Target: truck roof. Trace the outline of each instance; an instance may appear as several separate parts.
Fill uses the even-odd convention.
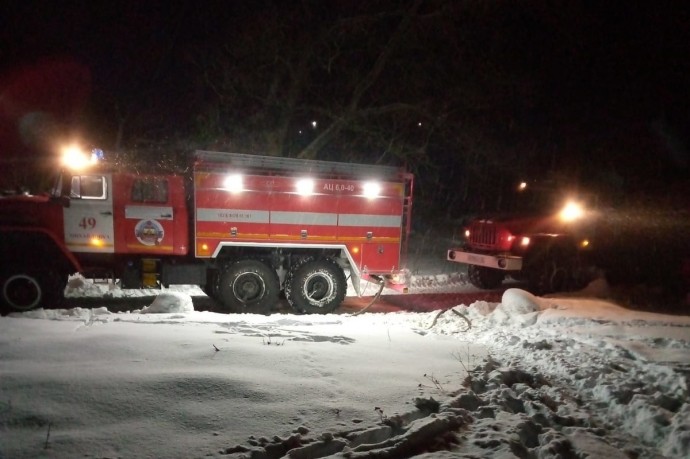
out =
[[[288,172],[313,174],[322,177],[350,177],[354,178],[401,179],[404,173],[403,169],[391,166],[339,162],[270,156],[197,150],[194,155],[196,169],[215,169],[218,165],[227,166],[242,170],[259,170],[267,172],[273,171],[283,173]]]

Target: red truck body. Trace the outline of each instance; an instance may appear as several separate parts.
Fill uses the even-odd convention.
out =
[[[476,219],[470,222],[465,231],[465,238],[461,246],[447,250],[447,260],[468,265],[468,278],[473,285],[483,289],[492,289],[498,287],[507,276],[526,281],[533,292],[542,293],[569,288],[577,283],[580,275],[580,254],[589,247],[589,228],[583,228],[576,222],[566,222],[558,213],[545,216],[519,216],[515,215]]]
[[[276,302],[278,291],[285,291],[289,303],[302,312],[330,312],[343,300],[346,270],[358,291],[360,278],[404,286],[403,258],[410,222],[413,177],[399,168],[238,154],[197,151],[188,173],[144,173],[100,166],[74,173],[63,173],[50,196],[11,196],[0,198],[0,235],[12,243],[0,244],[0,250],[7,260],[14,260],[17,270],[5,265],[0,273],[3,304],[13,309],[28,309],[44,304],[52,284],[63,284],[67,274],[94,269],[111,271],[123,287],[164,286],[171,284],[199,284],[234,312],[265,312]],[[42,269],[32,257],[41,257],[46,251],[56,257]],[[35,245],[32,235],[39,231],[46,236]]]
[[[522,282],[525,287],[538,294],[582,288],[596,276],[604,276],[610,286],[624,288],[632,286],[663,294],[659,299],[660,303],[677,303],[680,297],[686,304],[690,299],[690,247],[688,240],[690,225],[685,209],[656,206],[652,208],[639,206],[613,207],[592,206],[578,219],[564,221],[562,212],[547,212],[540,216],[527,216],[523,214],[474,219],[467,225],[462,243],[447,251],[447,260],[468,265],[468,280],[478,288],[491,289],[498,287],[505,278],[509,277]]]
[[[222,191],[225,173],[198,171],[194,173],[195,231],[195,255],[200,258],[215,258],[223,247],[248,245],[253,246],[266,245],[293,248],[321,245],[340,248],[346,252],[352,264],[361,272],[371,274],[389,274],[401,270],[401,243],[403,236],[405,189],[404,182],[382,182],[378,197],[369,199],[362,196],[362,180],[335,178],[315,178],[313,192],[304,195],[295,191],[295,177],[268,175],[243,175],[245,189],[239,192]]]

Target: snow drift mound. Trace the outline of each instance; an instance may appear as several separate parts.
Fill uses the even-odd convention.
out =
[[[148,313],[185,313],[194,311],[193,303],[191,297],[186,294],[178,292],[163,292],[157,296],[151,305],[143,308],[140,312],[145,314]]]
[[[525,326],[533,325],[536,321],[541,308],[539,299],[530,293],[521,289],[513,288],[505,291],[502,297],[502,302],[495,308],[490,317],[491,322],[496,325],[502,325],[513,324]]]
[[[527,291],[515,288],[511,288],[504,292],[501,303],[504,311],[511,314],[526,314],[538,311],[541,309],[540,304],[540,300],[535,296]]]

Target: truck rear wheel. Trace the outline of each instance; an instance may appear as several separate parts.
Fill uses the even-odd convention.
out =
[[[248,259],[238,261],[231,265],[220,275],[219,286],[218,290],[224,306],[231,312],[246,313],[269,314],[272,307],[277,304],[279,292],[279,282],[275,271],[261,260]]]
[[[58,273],[51,271],[43,271],[20,267],[16,269],[4,271],[0,276],[0,302],[3,309],[22,312],[41,307],[59,306],[64,296],[64,287],[65,283]]]
[[[327,259],[309,259],[297,266],[295,270],[291,270],[285,285],[285,294],[290,305],[298,312],[310,314],[318,313],[325,314],[332,312],[342,303],[346,292],[346,279],[343,271],[334,261]]]
[[[495,289],[501,284],[504,279],[505,275],[503,271],[496,269],[473,265],[468,266],[468,277],[471,284],[481,289]]]

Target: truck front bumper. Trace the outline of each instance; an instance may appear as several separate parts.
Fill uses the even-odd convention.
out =
[[[461,249],[450,249],[447,253],[447,259],[448,261],[481,266],[508,271],[518,271],[522,269],[523,260],[522,257],[505,255],[506,256],[497,256],[479,253],[467,252]]]

